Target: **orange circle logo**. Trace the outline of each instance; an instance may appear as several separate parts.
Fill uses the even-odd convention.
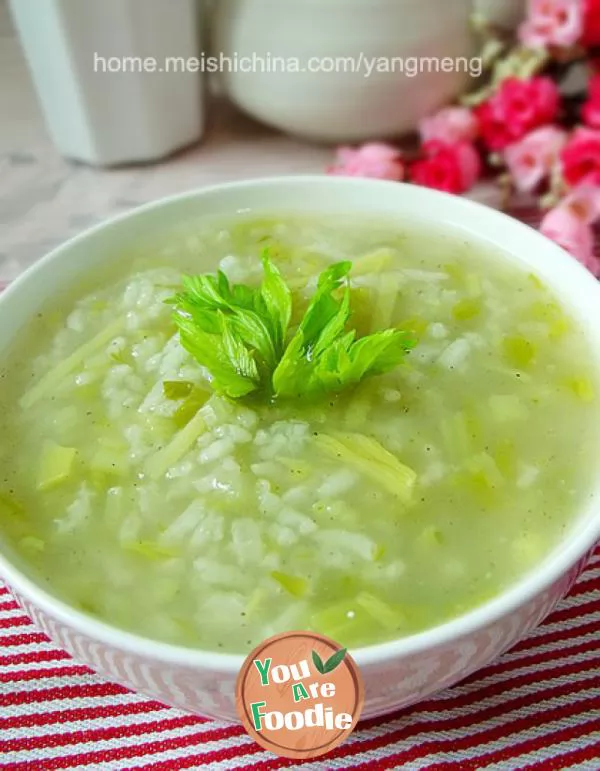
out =
[[[236,704],[238,713],[248,734],[264,748],[282,757],[307,760],[321,756],[338,746],[350,735],[359,719],[364,703],[364,688],[358,667],[345,648],[325,636],[306,631],[294,631],[276,635],[267,639],[249,654],[238,676],[236,688]]]

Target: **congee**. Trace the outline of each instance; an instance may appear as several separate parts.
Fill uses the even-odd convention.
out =
[[[597,381],[583,332],[541,281],[499,252],[458,232],[411,223],[314,215],[192,221],[108,259],[103,274],[91,274],[40,313],[5,358],[1,374],[0,518],[6,546],[48,591],[91,616],[147,637],[207,650],[242,653],[277,631],[310,628],[353,647],[383,642],[438,625],[492,598],[544,559],[557,544],[590,493],[593,458],[598,444]]]

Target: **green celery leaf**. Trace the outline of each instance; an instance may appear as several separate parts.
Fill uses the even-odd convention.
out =
[[[278,269],[269,258],[268,250],[264,250],[262,260],[264,275],[264,279],[261,285],[260,292],[265,310],[270,320],[274,339],[274,346],[278,356],[282,355],[292,311],[292,299],[291,292]]]

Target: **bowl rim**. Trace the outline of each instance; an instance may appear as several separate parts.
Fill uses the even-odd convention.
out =
[[[582,286],[587,280],[590,292],[596,291],[600,300],[600,286],[591,274],[561,248],[524,223],[497,210],[471,199],[408,184],[381,180],[302,174],[262,177],[209,185],[162,197],[106,219],[62,242],[20,274],[0,295],[0,305],[21,292],[32,278],[49,264],[59,260],[74,247],[110,227],[157,209],[212,195],[245,189],[286,186],[355,187],[380,193],[386,189],[404,188],[436,212],[435,201],[462,213],[465,221],[477,222],[473,234],[485,241],[485,227],[480,227],[477,215],[494,219],[504,228],[520,231],[547,253]],[[352,656],[360,667],[388,662],[428,651],[449,643],[456,642],[512,613],[550,588],[580,562],[586,559],[600,537],[600,518],[593,490],[586,506],[589,511],[597,514],[565,544],[560,544],[529,572],[495,596],[469,611],[428,629],[382,643],[352,649]],[[155,661],[224,674],[237,674],[247,655],[197,649],[164,642],[130,632],[88,615],[47,591],[13,564],[4,553],[0,551],[0,576],[15,593],[18,599],[39,609],[50,617],[95,642]]]

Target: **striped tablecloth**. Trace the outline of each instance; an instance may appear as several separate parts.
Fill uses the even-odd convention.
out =
[[[53,769],[153,769],[160,771],[187,769],[275,769],[285,767],[319,769],[427,769],[431,771],[490,769],[573,769],[600,770],[600,546],[570,594],[539,629],[493,664],[454,687],[414,707],[385,718],[364,722],[348,741],[323,760],[301,765],[280,759],[262,750],[237,726],[199,719],[169,708],[103,680],[47,640],[19,608],[7,588],[0,583],[0,769],[42,771]]]

